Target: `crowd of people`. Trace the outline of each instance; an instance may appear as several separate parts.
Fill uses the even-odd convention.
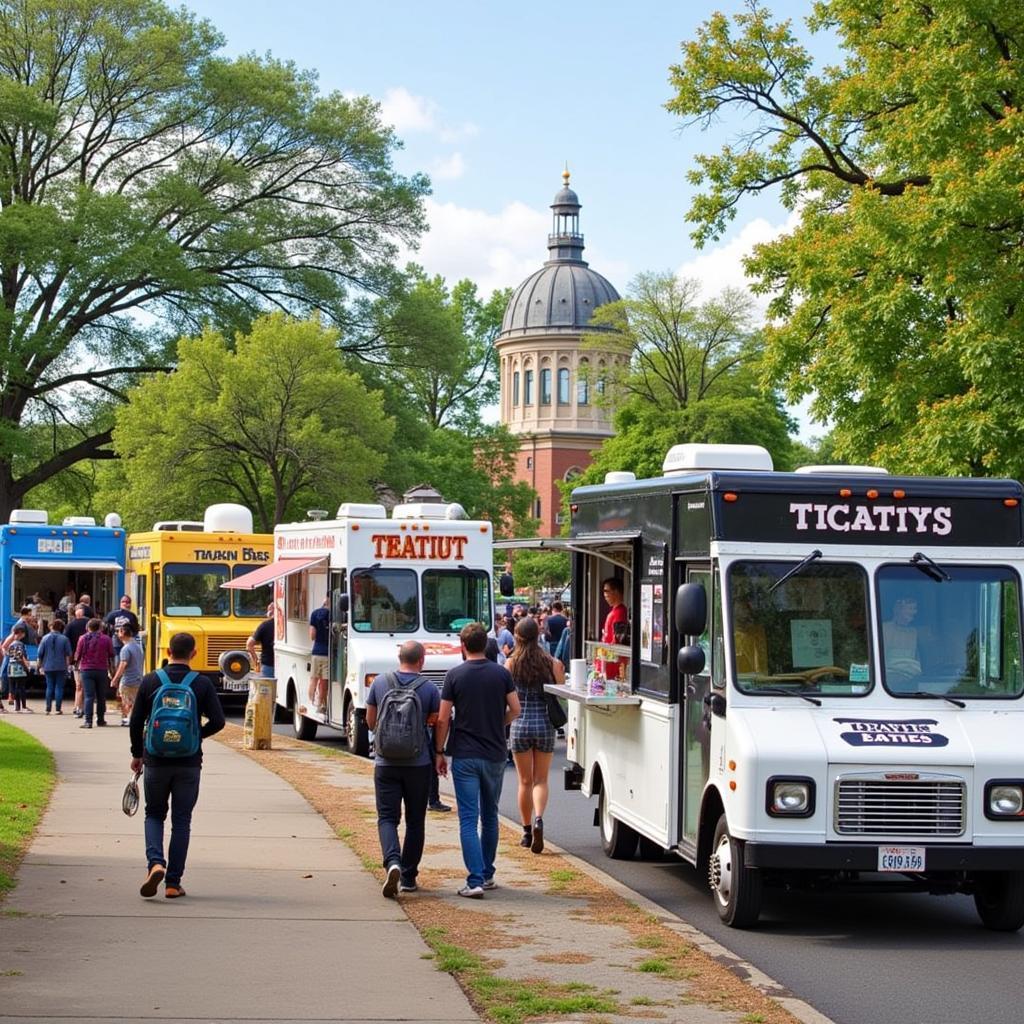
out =
[[[122,726],[127,727],[142,678],[143,652],[137,640],[139,624],[129,595],[122,596],[117,607],[101,618],[87,592],[77,596],[70,588],[55,608],[37,594],[23,607],[9,634],[0,643],[0,712],[33,713],[27,699],[27,684],[34,671],[45,679],[44,702],[45,714],[62,715],[66,689],[74,688],[72,715],[81,719],[80,727],[107,726],[107,696],[114,696],[118,702]],[[37,647],[35,666],[28,659],[29,646]]]

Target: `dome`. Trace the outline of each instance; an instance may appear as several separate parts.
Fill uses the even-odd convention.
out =
[[[566,206],[579,208],[580,204],[577,194],[567,186],[561,189],[555,196],[552,207]]]
[[[605,303],[618,301],[620,297],[614,287],[601,275],[581,261],[550,261],[524,281],[515,291],[506,310],[499,337],[531,333],[541,334],[562,331],[578,333],[586,327],[595,308]]]

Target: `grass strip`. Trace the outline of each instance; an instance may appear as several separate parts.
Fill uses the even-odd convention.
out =
[[[15,875],[48,801],[55,781],[55,767],[51,752],[33,737],[19,729],[0,721],[0,749],[3,753],[3,781],[0,787],[0,901],[15,885]]]

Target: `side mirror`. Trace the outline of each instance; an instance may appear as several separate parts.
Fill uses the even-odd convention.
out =
[[[681,648],[677,655],[677,667],[681,675],[700,675],[705,668],[705,655],[702,647],[695,645],[689,645]]]
[[[336,608],[340,613],[348,613],[350,605],[349,595],[346,593],[337,595],[336,600]]]
[[[707,596],[704,586],[698,583],[687,583],[680,586],[676,592],[674,606],[675,623],[678,633],[682,636],[699,636],[704,633],[707,622]]]
[[[706,694],[704,700],[704,704],[709,710],[711,714],[717,717],[725,717],[726,713],[727,704],[724,696],[717,693]]]
[[[505,572],[499,577],[499,591],[502,596],[507,597],[513,597],[515,592],[514,585],[514,580],[511,573]]]

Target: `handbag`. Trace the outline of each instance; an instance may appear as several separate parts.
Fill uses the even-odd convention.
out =
[[[560,729],[564,727],[567,721],[567,714],[559,700],[555,695],[549,692],[545,691],[544,695],[547,713],[548,718],[553,728]]]

